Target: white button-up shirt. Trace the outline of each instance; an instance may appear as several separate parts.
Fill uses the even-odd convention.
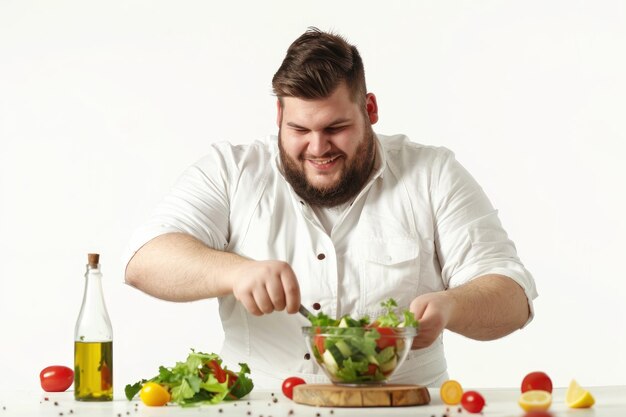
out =
[[[163,233],[180,232],[191,234],[211,248],[232,252],[257,260],[283,260],[291,265],[299,281],[303,305],[309,307],[318,302],[322,311],[332,317],[369,315],[373,319],[383,312],[380,302],[393,297],[401,308],[407,308],[412,300],[420,294],[448,289],[485,274],[503,274],[514,280],[525,290],[532,313],[532,300],[537,296],[533,279],[517,257],[515,246],[502,227],[494,209],[482,189],[447,149],[416,144],[403,135],[389,136],[377,135],[377,169],[361,192],[338,219],[328,234],[312,208],[296,194],[282,175],[276,136],[247,145],[213,144],[209,153],[185,172],[145,225],[136,231],[129,246],[128,259],[147,241]],[[225,334],[222,357],[230,367],[240,362],[249,363],[256,387],[276,388],[288,376],[300,375],[309,382],[328,381],[312,360],[304,358],[307,350],[301,328],[308,323],[302,316],[278,312],[258,317],[251,314],[230,294],[219,299],[219,310]],[[448,377],[441,336],[431,347],[410,352],[406,362],[397,370],[392,382],[415,383],[436,386]]]

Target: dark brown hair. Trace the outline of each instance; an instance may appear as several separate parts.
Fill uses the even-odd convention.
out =
[[[279,99],[282,106],[282,97],[292,97],[308,99],[314,99],[325,98],[331,95],[341,82],[346,82],[353,102],[365,101],[366,88],[363,63],[357,48],[349,43],[342,37],[336,34],[322,31],[314,27],[310,28],[291,44],[281,65],[271,81],[274,93]]]

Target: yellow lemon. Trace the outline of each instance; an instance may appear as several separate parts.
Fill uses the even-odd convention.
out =
[[[170,401],[170,394],[166,388],[161,385],[153,382],[149,382],[144,384],[140,392],[140,397],[143,403],[149,406],[162,406]]]
[[[519,399],[518,403],[522,409],[526,411],[539,410],[546,410],[550,407],[552,400],[552,396],[549,392],[540,390],[532,390],[522,393]]]
[[[568,407],[575,408],[588,408],[592,406],[595,402],[594,398],[589,391],[583,388],[573,379],[570,384],[566,393],[566,403]]]
[[[455,380],[447,380],[441,385],[440,390],[440,395],[443,402],[450,405],[455,405],[460,403],[463,394],[463,390],[459,382]]]

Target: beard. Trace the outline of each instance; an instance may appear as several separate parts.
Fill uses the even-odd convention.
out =
[[[317,187],[310,183],[306,176],[303,165],[305,161],[301,154],[296,160],[287,154],[282,145],[281,131],[279,128],[278,139],[280,158],[286,180],[300,197],[310,204],[322,207],[334,207],[348,202],[359,193],[367,181],[374,166],[375,150],[375,135],[372,128],[368,125],[365,130],[365,136],[357,148],[351,161],[345,160],[345,166],[338,181],[333,185],[325,187]]]

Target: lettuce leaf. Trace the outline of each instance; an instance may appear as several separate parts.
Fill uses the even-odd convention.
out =
[[[147,382],[153,382],[161,384],[171,392],[171,401],[182,406],[188,406],[206,403],[215,404],[225,400],[231,400],[240,399],[252,391],[254,385],[251,379],[247,376],[250,372],[248,365],[244,363],[239,364],[241,368],[237,374],[222,366],[222,360],[216,353],[208,354],[192,350],[184,362],[176,362],[175,366],[170,368],[160,365],[158,374],[149,380],[143,379],[136,383],[126,385],[125,390],[126,397],[130,401],[139,393],[143,385]],[[221,383],[217,379],[214,363],[210,367],[209,362],[216,362],[221,370],[221,379],[225,373],[227,379]],[[228,383],[236,378],[235,383]]]

